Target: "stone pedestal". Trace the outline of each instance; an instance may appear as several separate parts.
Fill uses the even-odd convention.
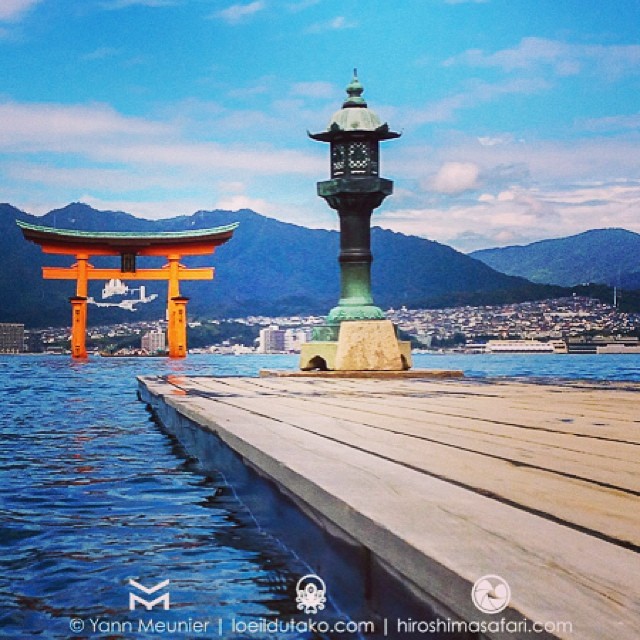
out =
[[[393,323],[388,320],[367,320],[365,321],[346,321],[341,323],[337,341],[322,341],[310,342],[302,345],[300,369],[304,371],[316,369],[342,371],[401,371],[411,368],[411,344],[397,339]]]

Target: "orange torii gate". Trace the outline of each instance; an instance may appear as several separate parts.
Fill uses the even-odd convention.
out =
[[[215,276],[213,267],[187,268],[179,262],[183,256],[213,254],[216,247],[228,241],[237,227],[238,223],[215,228],[177,232],[138,233],[120,232],[96,232],[59,229],[17,221],[26,239],[40,245],[44,253],[74,255],[77,262],[70,267],[43,267],[43,279],[57,279],[76,280],[76,295],[70,298],[72,313],[71,351],[73,358],[86,358],[86,336],[88,281],[117,279],[134,280],[168,280],[168,294],[167,307],[169,358],[184,358],[187,352],[186,330],[187,324],[186,306],[189,299],[180,295],[179,280],[211,280]],[[89,263],[90,256],[118,256],[122,257],[120,268],[97,268]],[[137,256],[159,256],[167,258],[168,263],[161,268],[137,268],[136,261]]]

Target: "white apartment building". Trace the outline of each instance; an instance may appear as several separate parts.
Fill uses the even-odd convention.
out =
[[[153,330],[144,334],[141,339],[141,348],[149,353],[154,353],[166,351],[166,335],[164,331],[160,330]]]
[[[302,344],[308,340],[309,334],[308,330],[301,328],[295,328],[281,329],[275,325],[260,330],[258,352],[261,353],[283,353],[299,352]]]

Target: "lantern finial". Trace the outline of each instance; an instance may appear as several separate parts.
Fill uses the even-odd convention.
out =
[[[343,108],[356,107],[367,107],[367,103],[362,96],[364,89],[357,76],[357,68],[354,68],[353,78],[350,84],[346,87],[346,91],[349,97],[347,99],[343,104]]]

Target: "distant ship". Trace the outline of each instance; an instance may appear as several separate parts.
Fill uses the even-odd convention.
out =
[[[465,346],[465,351],[473,353],[502,354],[548,354],[567,353],[567,348],[566,343],[562,340],[552,340],[547,342],[543,342],[535,340],[490,340],[485,343],[470,343]]]
[[[599,336],[592,338],[574,338],[568,340],[568,352],[572,354],[640,354],[640,340],[634,336],[615,336],[611,337]]]
[[[168,353],[165,351],[160,351],[151,353],[143,349],[120,349],[114,352],[104,351],[100,351],[99,354],[102,357],[117,357],[121,358],[142,357],[167,357]]]

